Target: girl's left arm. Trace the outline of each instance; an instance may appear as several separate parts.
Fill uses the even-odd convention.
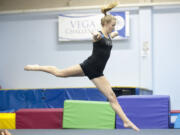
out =
[[[110,34],[111,38],[114,38],[119,35],[117,31],[115,31]]]

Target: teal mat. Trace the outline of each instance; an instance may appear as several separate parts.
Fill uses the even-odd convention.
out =
[[[174,128],[176,128],[180,129],[180,112],[177,116],[177,118],[174,125]]]

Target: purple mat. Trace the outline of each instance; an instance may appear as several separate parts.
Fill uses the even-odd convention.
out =
[[[166,129],[168,128],[169,118],[168,113],[169,115],[169,104],[170,98],[169,96],[155,95],[145,95],[147,96],[141,95],[135,95],[133,96],[120,96],[117,98],[119,103],[130,120],[140,128],[143,129]],[[117,129],[124,128],[121,120],[116,114],[116,127]]]

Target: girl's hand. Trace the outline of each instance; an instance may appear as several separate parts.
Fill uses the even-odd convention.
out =
[[[111,38],[114,38],[119,35],[117,31],[115,31],[110,34]]]
[[[98,32],[89,32],[91,33],[93,37],[93,41],[95,42],[101,39],[102,38],[100,33]]]

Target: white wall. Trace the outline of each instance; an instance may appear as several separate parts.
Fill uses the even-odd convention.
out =
[[[0,59],[1,63],[0,70],[1,77],[0,78],[0,84],[4,88],[32,88],[63,87],[79,87],[94,86],[86,77],[80,78],[70,78],[66,79],[62,78],[57,78],[51,75],[45,73],[37,72],[24,72],[23,67],[27,64],[54,65],[60,68],[65,68],[72,65],[80,63],[91,54],[92,47],[92,43],[90,41],[68,42],[58,42],[58,35],[57,31],[58,23],[58,13],[36,13],[31,14],[5,15],[0,16]],[[115,41],[111,57],[105,70],[105,74],[111,83],[113,85],[117,86],[121,85],[130,86],[139,86],[139,63],[138,40],[135,39],[138,37],[138,27],[133,27],[138,25],[138,15],[136,12],[131,14],[131,36],[129,40],[121,41]]]
[[[153,14],[153,40],[154,44],[153,49],[153,60],[154,58],[153,65],[154,87],[154,93],[157,94],[165,94],[170,95],[172,104],[172,109],[180,109],[180,97],[179,99],[180,91],[180,59],[179,61],[180,55],[180,38],[179,33],[180,29],[179,24],[180,26],[180,8],[178,7],[174,7],[172,8],[169,7],[165,8],[155,8]]]
[[[128,86],[145,87],[151,89],[152,87],[155,94],[167,94],[171,96],[171,103],[172,109],[180,109],[180,103],[178,97],[180,94],[179,90],[180,84],[179,82],[180,78],[180,63],[178,59],[180,56],[180,46],[179,48],[180,40],[179,36],[180,12],[180,7],[167,7],[163,8],[157,7],[153,8],[149,7],[145,8],[140,8],[128,9],[130,12],[130,37],[128,40],[118,41],[114,41],[114,45],[111,56],[105,70],[105,75],[113,86]],[[72,87],[83,87],[94,86],[86,77],[80,78],[57,78],[48,74],[40,72],[28,72],[23,70],[23,67],[27,64],[54,65],[60,68],[64,68],[81,62],[91,54],[92,46],[91,42],[89,41],[70,42],[62,43],[58,42],[58,13],[53,12],[51,13],[32,13],[8,15],[0,15],[0,85],[4,88],[10,89],[13,88],[37,88]],[[144,41],[148,41],[149,45],[149,52],[147,56],[141,56],[142,49]],[[98,12],[94,10],[90,12]]]

